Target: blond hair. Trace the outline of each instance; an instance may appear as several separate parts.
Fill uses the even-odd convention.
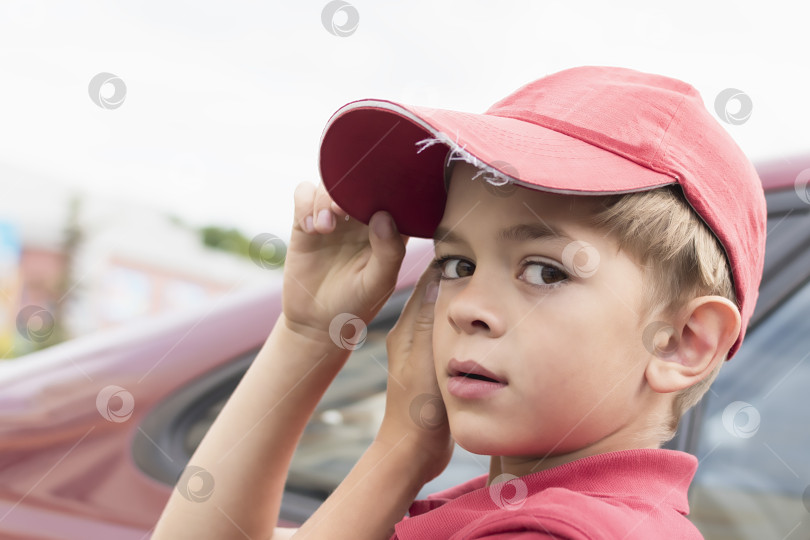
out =
[[[687,202],[679,186],[673,185],[647,191],[601,197],[602,206],[594,216],[594,225],[610,234],[618,241],[620,248],[633,255],[644,270],[643,296],[645,300],[642,307],[643,315],[649,315],[654,311],[671,315],[692,298],[703,295],[719,295],[737,304],[730,270],[725,253],[718,240]],[[723,361],[707,377],[690,387],[683,390],[675,397],[667,440],[674,435],[682,415],[699,401],[717,376]]]

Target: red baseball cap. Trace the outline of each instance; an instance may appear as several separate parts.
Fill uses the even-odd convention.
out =
[[[742,319],[742,331],[727,356],[731,358],[741,343],[756,302],[763,269],[766,231],[766,206],[761,182],[752,164],[722,126],[708,112],[695,88],[679,80],[619,67],[587,66],[564,70],[529,83],[479,114],[431,108],[370,99],[348,103],[333,114],[323,132],[320,145],[320,171],[324,185],[335,202],[351,216],[367,224],[374,213],[383,209],[392,215],[402,235],[431,238],[442,217],[446,201],[445,168],[449,148],[465,159],[495,176],[525,187],[566,194],[601,195],[641,191],[679,183],[690,205],[718,238],[728,257]]]

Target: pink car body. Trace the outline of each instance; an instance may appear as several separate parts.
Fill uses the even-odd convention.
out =
[[[262,345],[281,311],[281,290],[277,287],[246,291],[213,302],[204,310],[141,322],[119,329],[66,342],[15,361],[0,363],[0,537],[7,539],[105,539],[136,540],[148,538],[173,488],[144,474],[133,460],[131,449],[143,419],[158,404],[192,380]],[[399,273],[398,289],[413,286],[433,253],[430,245],[424,243],[409,251]]]

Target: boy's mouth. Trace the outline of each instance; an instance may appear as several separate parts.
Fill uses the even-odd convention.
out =
[[[499,391],[507,387],[507,382],[504,378],[484,368],[473,360],[459,361],[453,358],[448,365],[447,391],[452,395],[466,401],[486,399],[497,395]]]
[[[459,361],[452,358],[448,365],[448,373],[450,377],[463,377],[463,378],[499,384],[506,384],[506,380],[499,376],[484,368],[479,364],[473,360]]]
[[[495,379],[481,375],[476,374],[472,373],[466,374],[468,373],[460,373],[459,376],[462,376],[467,378],[472,379],[480,380],[490,382],[499,382],[495,380]]]

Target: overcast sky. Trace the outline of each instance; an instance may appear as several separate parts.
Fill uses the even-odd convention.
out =
[[[23,171],[19,177],[45,178],[86,192],[154,205],[196,224],[236,225],[252,235],[267,231],[287,238],[293,215],[293,188],[303,180],[318,182],[317,151],[322,128],[335,110],[348,101],[370,96],[479,113],[526,82],[565,68],[583,64],[617,65],[678,77],[696,86],[712,112],[716,95],[728,88],[738,88],[750,97],[753,109],[749,120],[739,125],[723,124],[753,161],[810,151],[810,125],[807,18],[794,1],[761,2],[447,1],[350,1],[360,20],[354,32],[342,37],[331,34],[321,22],[326,1],[148,1],[108,2],[1,0],[0,5],[0,169]],[[104,72],[118,76],[126,86],[125,100],[115,109],[104,109],[92,101],[87,88],[95,75]],[[0,178],[4,199],[13,198],[13,182]],[[347,10],[334,18],[339,27],[347,22]],[[44,211],[28,202],[31,214]]]

